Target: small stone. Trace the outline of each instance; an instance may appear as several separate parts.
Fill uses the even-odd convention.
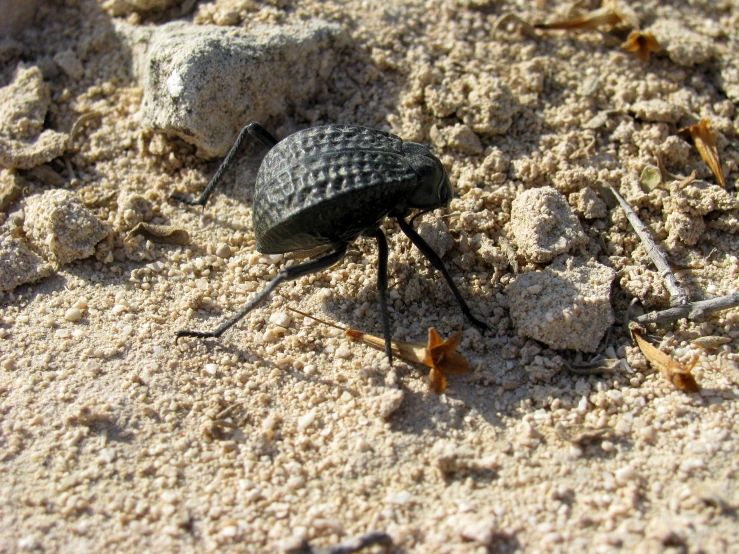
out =
[[[12,170],[4,169],[0,169],[0,211],[4,211],[21,196],[22,190],[21,186],[18,183],[18,178]]]
[[[644,100],[636,102],[630,106],[630,111],[639,119],[650,122],[677,123],[685,114],[685,110],[679,105],[673,104],[661,99],[652,99],[650,100]]]
[[[717,55],[718,50],[711,38],[697,33],[675,21],[668,19],[658,19],[649,30],[654,36],[673,62],[681,66],[690,67],[708,62]]]
[[[628,465],[618,469],[615,473],[615,480],[619,485],[623,485],[638,479],[638,475],[632,466]]]
[[[283,312],[276,312],[271,314],[269,319],[269,323],[282,327],[286,329],[291,325],[292,319],[289,315]]]
[[[417,231],[421,236],[433,249],[440,257],[444,257],[449,250],[454,247],[455,242],[445,222],[441,219],[437,217],[431,218],[424,218],[422,222],[418,227]]]
[[[448,146],[453,149],[464,154],[473,155],[479,155],[483,153],[483,148],[479,137],[468,125],[458,124],[452,127],[444,129],[442,133]]]
[[[207,373],[212,376],[216,375],[216,374],[218,370],[218,365],[216,364],[206,364],[204,368],[206,373]]]
[[[565,197],[551,186],[526,190],[517,196],[512,205],[510,227],[522,256],[533,263],[547,263],[559,255],[579,245],[584,245],[587,240],[579,221],[571,209]]]
[[[601,339],[614,320],[614,316],[610,301],[611,284],[617,273],[612,269],[587,258],[562,255],[544,270],[524,272],[509,286],[508,295],[511,317],[518,333],[544,343],[553,349],[571,349],[586,352],[595,352]],[[538,285],[540,292],[536,294],[531,293]]]
[[[352,356],[352,352],[348,347],[347,345],[343,344],[342,343],[335,351],[335,355],[337,358],[346,359],[350,358]]]
[[[65,313],[65,320],[72,322],[76,322],[82,319],[84,313],[80,309],[76,308],[69,308]]]
[[[228,258],[232,255],[232,251],[231,247],[227,244],[223,243],[218,243],[217,247],[215,252],[218,257],[223,258]]]
[[[585,187],[578,192],[570,194],[568,198],[569,202],[578,212],[582,217],[589,220],[593,219],[606,217],[608,211],[607,206],[603,200],[598,196],[593,189],[589,187]]]
[[[66,50],[56,54],[53,59],[56,64],[73,80],[78,81],[84,76],[84,69],[81,62],[75,53],[71,50]]]
[[[8,236],[0,237],[0,291],[10,291],[23,284],[39,281],[46,278],[54,273],[54,268],[29,248],[24,240]]]
[[[44,81],[41,71],[38,67],[27,67],[20,65],[16,73],[15,78],[11,84],[0,89],[0,166],[7,168],[29,169],[47,162],[59,156],[65,151],[68,139],[67,135],[50,129],[44,129],[44,125],[51,102],[49,87]]]
[[[495,517],[473,514],[465,514],[458,516],[456,528],[460,536],[464,539],[475,542],[481,546],[487,547],[492,545],[497,529],[497,523]]]
[[[76,194],[63,189],[56,189],[32,196],[25,200],[25,214],[24,229],[30,242],[51,261],[64,265],[76,260],[85,258],[94,254],[96,245],[108,235],[108,228],[87,208],[81,203]]]

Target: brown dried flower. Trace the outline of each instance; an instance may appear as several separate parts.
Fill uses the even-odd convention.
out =
[[[635,30],[630,33],[626,40],[621,46],[622,49],[628,52],[634,53],[643,62],[648,62],[651,52],[657,52],[661,50],[661,47],[652,33]]]
[[[426,343],[419,342],[391,341],[391,347],[393,354],[405,360],[410,362],[423,364],[430,368],[429,378],[435,392],[440,395],[445,391],[447,383],[446,375],[461,375],[469,371],[469,363],[467,359],[456,351],[462,339],[462,333],[458,332],[443,342],[436,328],[428,328],[428,339]],[[363,342],[380,350],[384,350],[384,338],[366,333],[350,328],[346,329],[328,322],[319,319],[295,309],[290,309],[297,313],[333,327],[343,330],[351,340]]]

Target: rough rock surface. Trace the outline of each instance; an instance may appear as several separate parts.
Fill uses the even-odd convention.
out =
[[[144,122],[155,129],[176,134],[185,140],[198,146],[204,155],[222,156],[229,150],[242,127],[253,121],[263,122],[272,116],[288,112],[290,108],[306,101],[320,89],[320,84],[334,67],[335,54],[342,32],[339,26],[318,20],[312,20],[299,25],[272,27],[255,27],[246,32],[214,26],[174,22],[155,28],[134,27],[121,23],[116,25],[117,33],[129,44],[134,56],[134,71],[144,90],[142,109]]]
[[[58,157],[64,152],[67,142],[67,135],[49,129],[43,130],[44,123],[51,101],[48,85],[43,80],[43,76],[39,67],[29,67],[19,66],[13,82],[9,85],[0,89],[0,167],[29,169]]]
[[[553,349],[570,349],[586,352],[594,352],[606,331],[615,321],[610,299],[612,282],[616,275],[614,270],[589,259],[562,255],[543,270],[526,272],[518,276],[508,289],[508,295],[511,318],[519,334],[541,341]]]
[[[0,291],[10,291],[23,284],[39,281],[51,275],[54,271],[53,266],[32,251],[22,239],[3,234],[0,238]]]
[[[75,260],[85,258],[94,254],[96,245],[108,235],[108,228],[89,210],[83,205],[74,193],[66,190],[58,189],[29,197],[25,202],[25,213],[24,230],[29,240],[37,250],[43,253],[44,257],[60,265],[65,265]]]
[[[0,39],[17,34],[32,23],[41,0],[25,0],[21,1],[15,0],[0,0]]]
[[[568,198],[570,203],[577,211],[579,215],[588,220],[593,219],[606,217],[607,213],[607,207],[604,201],[597,195],[593,189],[589,187],[585,187],[578,192],[570,194]]]
[[[536,263],[546,263],[574,247],[585,243],[587,239],[577,218],[564,196],[551,187],[526,190],[517,196],[513,203],[511,215],[510,227],[520,252],[527,260]]]
[[[657,21],[649,30],[668,54],[671,60],[681,66],[692,66],[706,62],[713,58],[718,51],[709,37],[695,32],[685,26],[673,21]]]
[[[739,208],[739,201],[732,195],[720,186],[696,179],[691,183],[681,188],[678,181],[673,181],[670,186],[670,195],[663,199],[665,217],[665,228],[668,232],[668,243],[673,244],[678,240],[689,246],[697,244],[706,227],[703,216],[717,210],[722,211],[735,210]]]
[[[12,170],[4,169],[0,169],[0,212],[5,210],[20,197],[22,191],[20,186],[18,183],[18,177]]]

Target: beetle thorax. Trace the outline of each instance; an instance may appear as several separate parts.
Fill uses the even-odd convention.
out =
[[[415,143],[409,142],[403,144],[403,152],[407,160],[418,176],[418,186],[405,202],[404,211],[412,209],[430,210],[448,205],[452,197],[452,189],[446,171],[438,158],[431,153],[425,146]]]

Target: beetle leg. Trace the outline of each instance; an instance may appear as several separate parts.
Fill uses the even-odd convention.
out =
[[[302,276],[317,272],[327,268],[339,262],[346,255],[347,244],[340,244],[335,251],[323,257],[300,264],[287,267],[280,271],[269,283],[265,288],[258,293],[236,314],[227,320],[212,332],[203,332],[182,330],[176,333],[178,339],[181,337],[218,338],[227,330],[239,321],[248,313],[266,299],[280,283],[296,279]]]
[[[412,227],[403,217],[399,216],[396,218],[401,229],[408,237],[411,241],[429,261],[435,269],[439,270],[442,274],[453,293],[465,316],[472,324],[484,331],[489,327],[486,324],[473,316],[469,308],[440,257]]]
[[[387,306],[387,300],[386,293],[388,280],[387,275],[388,247],[386,239],[382,229],[377,228],[373,235],[377,242],[378,248],[378,276],[377,285],[379,293],[383,330],[385,345],[385,354],[392,365],[391,331]]]
[[[241,145],[244,141],[247,135],[255,138],[270,148],[277,144],[278,140],[262,126],[258,123],[254,122],[247,125],[241,130],[235,142],[229,152],[212,178],[197,200],[192,200],[185,196],[175,193],[170,194],[170,198],[188,205],[197,205],[204,206],[216,186],[220,181],[225,171],[232,163]]]

